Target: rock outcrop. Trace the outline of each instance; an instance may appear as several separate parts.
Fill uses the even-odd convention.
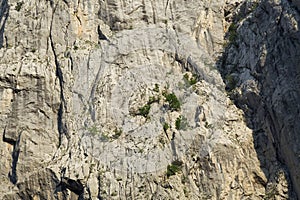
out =
[[[295,199],[299,192],[297,120],[300,114],[296,108],[298,95],[297,81],[298,45],[298,20],[297,1],[199,1],[174,0],[158,1],[151,0],[61,1],[13,1],[3,0],[0,4],[0,131],[1,135],[0,146],[1,180],[0,199],[289,199]]]
[[[299,19],[298,1],[262,1],[262,3],[256,5],[254,10],[249,14],[244,10],[237,12],[231,30],[228,34],[232,39],[221,62],[223,63],[224,77],[228,84],[232,96],[236,101],[238,106],[243,109],[248,117],[248,126],[254,130],[254,136],[258,146],[257,150],[264,153],[268,149],[274,149],[279,163],[269,160],[268,154],[259,153],[261,156],[260,160],[262,165],[272,180],[276,170],[287,170],[290,174],[290,178],[293,184],[293,189],[299,196],[300,192],[299,183],[299,136],[298,132],[299,128],[299,74],[299,65],[300,61],[299,54],[300,44],[298,39],[300,35],[299,30],[300,17]]]

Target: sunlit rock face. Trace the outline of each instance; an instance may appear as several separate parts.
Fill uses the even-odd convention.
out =
[[[296,127],[297,111],[287,105],[297,105],[297,93],[285,92],[286,86],[297,83],[297,69],[291,66],[298,61],[296,55],[288,63],[288,56],[297,54],[298,14],[296,1],[197,1],[171,0],[155,1],[151,0],[61,1],[14,1],[2,0],[0,4],[0,131],[1,135],[0,146],[1,180],[0,199],[268,199],[296,199],[297,186],[297,140]],[[277,57],[286,72],[277,77],[271,64]],[[277,40],[281,33],[289,35],[288,39]],[[281,54],[275,51],[278,47],[288,50]],[[292,79],[281,85],[288,74]],[[273,115],[267,108],[276,108]],[[281,133],[287,133],[289,137],[283,137]]]

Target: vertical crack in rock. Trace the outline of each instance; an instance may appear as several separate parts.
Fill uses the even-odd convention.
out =
[[[12,79],[10,82],[15,91],[14,94],[12,102],[12,110],[9,117],[8,118],[8,123],[5,128],[3,134],[3,141],[13,145],[12,158],[11,170],[8,175],[9,179],[11,183],[16,184],[18,180],[17,171],[17,166],[19,158],[20,149],[19,146],[21,134],[18,129],[19,124],[18,117],[18,112],[19,104],[17,98],[18,96],[16,95],[17,91],[16,89],[17,87],[16,80]]]
[[[95,106],[94,101],[96,89],[101,76],[101,63],[99,66],[99,69],[96,75],[94,82],[92,86],[91,92],[89,98],[89,111],[92,121],[95,122],[96,118]],[[88,68],[90,68],[90,53],[89,53],[87,65]]]
[[[97,28],[98,38],[99,42],[97,43],[100,43],[100,40],[105,40],[109,41],[109,40],[104,34],[101,30],[100,26],[99,24]]]
[[[10,174],[9,172],[9,177],[10,181],[14,184],[16,184],[18,180],[17,171],[17,167],[19,156],[20,151],[19,146],[21,134],[21,132],[18,138],[14,143],[14,147],[12,155],[12,166]]]
[[[100,183],[101,179],[100,175],[99,174],[97,178],[98,182],[98,189],[97,193],[98,191],[97,198],[100,200],[102,200],[101,193],[101,181]]]
[[[9,9],[8,0],[2,0],[0,6],[0,50],[3,46],[4,40],[3,36],[5,28],[5,26],[7,19],[9,15]]]
[[[50,43],[54,58],[56,70],[56,76],[58,77],[60,88],[60,100],[61,100],[57,116],[58,129],[59,135],[59,147],[61,144],[62,136],[63,134],[67,134],[67,129],[66,125],[63,121],[63,118],[64,110],[66,110],[66,103],[64,97],[64,84],[63,73],[60,66],[56,53],[53,39],[52,34],[52,30],[54,18],[54,15],[56,10],[57,4],[54,7],[52,6],[53,11],[52,12],[51,22],[50,27],[50,31],[49,35]]]
[[[135,1],[130,0],[62,1],[19,1],[1,0],[0,5],[0,76],[0,130],[4,138],[0,142],[0,180],[1,184],[0,199],[222,199],[296,199],[290,194],[293,189],[282,166],[289,160],[289,169],[296,186],[299,179],[299,162],[293,163],[299,153],[298,121],[299,111],[299,90],[298,49],[299,17],[294,19],[294,8],[287,7],[287,0],[246,1],[242,0],[228,1],[145,0]],[[224,63],[224,73],[222,78],[214,63],[219,50],[229,54]],[[175,93],[180,102],[181,110],[171,109],[164,94]],[[227,97],[241,85],[239,106],[248,112],[243,112]],[[176,129],[177,116],[183,116],[189,124],[187,129]],[[145,109],[148,115],[132,115],[133,111],[142,113]],[[237,14],[237,19],[230,21],[233,12]],[[69,125],[76,134],[69,135]],[[226,30],[228,42],[223,44]],[[63,147],[65,139],[68,143],[67,150]],[[36,44],[39,44],[39,51],[33,50]],[[94,167],[94,159],[101,163]],[[230,93],[225,93],[225,83]]]

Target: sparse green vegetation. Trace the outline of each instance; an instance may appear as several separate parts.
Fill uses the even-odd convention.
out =
[[[167,25],[168,21],[167,19],[163,19],[162,21],[165,25],[166,23]]]
[[[149,105],[156,102],[159,102],[160,98],[161,97],[150,96],[148,102]]]
[[[276,199],[275,198],[275,197],[278,193],[277,189],[276,191],[276,186],[271,186],[273,187],[269,189],[266,193],[263,199],[266,200]]]
[[[213,127],[211,123],[210,125],[206,120],[205,124],[205,128],[209,129]]]
[[[99,134],[99,132],[96,126],[91,126],[93,127],[88,128],[89,133],[94,136],[98,134]]]
[[[123,131],[122,130],[122,129],[115,128],[114,133],[115,134],[111,137],[114,139],[118,139],[121,135]]]
[[[175,124],[175,128],[178,130],[186,130],[188,126],[187,118],[181,115],[176,119]]]
[[[173,176],[174,175],[180,171],[181,171],[182,166],[183,162],[178,160],[176,160],[172,162],[170,166],[169,164],[167,167],[167,171],[166,173],[167,177]]]
[[[34,53],[38,50],[36,48],[32,48],[31,51],[33,53]]]
[[[253,2],[251,9],[251,11],[255,10],[259,5],[259,3],[257,2]]]
[[[183,190],[185,197],[188,197],[188,191],[186,187],[184,187]]]
[[[193,85],[197,83],[197,75],[195,74],[193,74],[191,78],[189,76],[187,72],[183,77],[184,81],[185,81],[186,85],[191,86],[189,85]]]
[[[165,141],[163,137],[160,137],[159,140],[160,143],[164,146],[166,142]]]
[[[180,128],[181,123],[181,119],[179,116],[176,120],[175,125],[176,129],[179,130]]]
[[[113,192],[112,191],[111,196],[117,196],[117,192]]]
[[[156,83],[154,88],[153,91],[158,92],[159,92],[159,85]]]
[[[103,133],[102,135],[101,133],[101,138],[99,139],[103,142],[106,142],[110,140],[108,139],[110,139],[108,135]]]
[[[164,123],[163,126],[164,133],[165,131],[166,133],[169,128],[169,124],[168,123]]]
[[[139,110],[137,114],[138,115],[140,115],[146,118],[147,118],[150,111],[151,106],[149,105],[151,104],[147,104],[143,106],[144,107],[139,108]]]
[[[189,181],[187,176],[183,175],[182,174],[181,183],[184,184],[188,183],[188,181]]]
[[[232,43],[236,41],[237,37],[237,25],[233,23],[229,26],[228,31],[229,35],[229,39],[228,37],[230,43]]]
[[[173,111],[179,111],[181,106],[181,105],[178,99],[174,93],[170,93],[164,92],[163,95],[166,99],[169,104],[170,109]]]
[[[226,88],[229,90],[227,91],[232,91],[236,86],[237,85],[237,81],[235,77],[233,75],[229,74],[228,76],[227,74],[225,78],[226,82]]]
[[[24,3],[22,0],[21,2],[17,2],[17,6],[16,4],[15,10],[19,12],[21,9]]]
[[[150,96],[148,102],[143,106],[139,108],[139,109],[135,115],[140,115],[146,118],[148,118],[149,113],[151,108],[151,104],[156,103],[154,102],[158,102],[160,101],[160,97]]]

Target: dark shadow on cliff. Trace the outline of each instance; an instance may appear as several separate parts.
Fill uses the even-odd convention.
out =
[[[1,0],[0,5],[0,48],[2,48],[4,44],[3,45],[4,41],[4,36],[3,36],[6,23],[9,13],[9,9],[8,0]]]
[[[231,10],[225,10],[225,18],[228,22],[232,22],[225,36],[228,41],[224,46],[224,50],[222,55],[217,62],[218,68],[226,85],[226,89],[230,97],[237,107],[243,110],[248,128],[253,129],[253,134],[254,146],[262,169],[268,181],[258,180],[266,189],[266,198],[272,199],[277,194],[276,185],[281,177],[284,176],[288,179],[288,192],[289,199],[297,199],[297,190],[295,189],[298,182],[292,177],[295,172],[290,169],[290,160],[286,159],[286,152],[290,152],[292,147],[287,147],[283,150],[285,141],[290,141],[298,139],[300,134],[296,132],[291,132],[288,130],[295,130],[295,126],[299,126],[296,119],[299,119],[300,107],[300,89],[294,88],[286,88],[281,85],[291,86],[296,85],[300,88],[300,77],[300,35],[299,30],[293,31],[288,30],[288,24],[285,28],[285,13],[290,15],[297,14],[296,8],[288,1],[283,1],[278,5],[273,4],[269,1],[265,0],[258,3],[245,2],[239,6],[238,12]],[[291,67],[289,63],[298,63],[298,66]],[[291,52],[283,52],[286,48]],[[292,118],[287,121],[287,117]],[[299,28],[300,24],[298,20],[298,26]],[[290,7],[293,9],[286,9]]]

